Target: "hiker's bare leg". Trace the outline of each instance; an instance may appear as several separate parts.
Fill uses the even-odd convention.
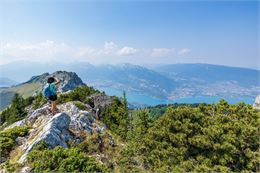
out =
[[[55,113],[56,109],[56,101],[52,101],[51,108],[52,113]]]

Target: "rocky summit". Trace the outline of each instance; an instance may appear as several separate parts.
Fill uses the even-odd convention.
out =
[[[46,84],[48,76],[49,77],[55,77],[59,79],[61,83],[59,87],[59,91],[61,92],[65,92],[73,89],[79,86],[83,86],[85,85],[81,79],[82,78],[79,78],[77,74],[73,72],[61,71],[57,71],[51,74],[47,73],[45,73],[43,74],[38,76],[34,76],[28,81],[23,84],[31,83],[35,83],[38,82],[42,84],[42,85]]]
[[[57,114],[53,115],[50,110],[50,103],[47,103],[35,110],[32,106],[28,107],[28,114],[25,118],[10,125],[6,127],[3,131],[17,127],[30,126],[31,128],[26,136],[22,137],[17,137],[15,140],[18,145],[13,152],[17,152],[17,156],[14,162],[21,164],[25,164],[28,155],[36,145],[43,141],[45,141],[49,148],[55,148],[56,146],[60,146],[65,148],[69,148],[69,142],[80,143],[87,135],[91,135],[95,132],[99,134],[106,132],[107,128],[103,122],[99,121],[100,115],[100,111],[103,111],[111,102],[112,97],[107,96],[102,93],[97,93],[90,96],[89,98],[94,105],[85,104],[79,101],[72,101],[68,102],[58,105],[58,109]],[[111,144],[115,145],[115,142],[112,136],[110,136]],[[22,170],[30,170],[26,165]],[[77,105],[81,104],[81,110]],[[57,73],[60,75],[62,73]],[[6,160],[2,160],[2,162]]]
[[[59,71],[57,71],[51,74],[49,73],[43,73],[43,74],[31,77],[31,79],[21,84],[10,87],[0,89],[0,99],[1,97],[0,111],[7,107],[11,102],[11,98],[15,95],[13,94],[17,93],[25,97],[35,96],[42,92],[42,90],[44,86],[47,82],[48,77],[52,76],[57,78],[60,80],[60,84],[58,88],[58,92],[61,93],[66,92],[72,90],[77,87],[81,86],[85,86],[87,84],[84,84],[82,80],[78,76],[75,72]]]

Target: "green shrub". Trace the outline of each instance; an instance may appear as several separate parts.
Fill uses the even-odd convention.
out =
[[[84,153],[88,153],[91,154],[100,152],[99,145],[98,136],[96,135],[93,136],[92,134],[91,136],[87,138],[78,145],[78,147],[80,150],[86,152]]]
[[[30,126],[16,126],[16,127],[5,130],[1,132],[0,133],[0,137],[8,137],[14,139],[18,137],[19,136],[25,136],[28,132],[30,128]]]
[[[27,158],[27,161],[29,165],[33,170],[35,172],[90,172],[105,172],[109,171],[107,167],[103,165],[98,163],[95,159],[88,156],[76,148],[63,148],[59,146],[54,148],[55,149],[48,149],[44,147],[41,146],[40,148],[34,148],[29,154]]]
[[[75,105],[81,110],[86,110],[86,105],[81,102],[75,102]]]
[[[40,107],[44,104],[47,103],[47,100],[44,95],[40,92],[39,94],[34,97],[33,102],[33,108],[36,109]]]
[[[18,163],[11,163],[8,161],[7,161],[1,166],[8,172],[20,172],[20,171],[22,167],[22,165]]]
[[[128,111],[125,105],[118,97],[114,97],[114,98],[111,105],[109,105],[103,113],[102,118],[103,116],[103,121],[112,132],[120,136],[124,139],[126,138],[129,124],[128,113]]]
[[[89,103],[89,98],[87,98],[91,95],[95,93],[99,93],[99,91],[94,89],[93,87],[83,86],[82,87],[78,87],[71,91],[70,92],[59,95],[58,100],[59,103],[65,103],[71,101],[80,101],[84,103]]]
[[[2,157],[8,157],[8,156],[10,152],[16,144],[15,140],[18,136],[22,136],[20,137],[27,135],[28,132],[30,128],[29,126],[19,126],[0,132],[0,152],[2,155]]]

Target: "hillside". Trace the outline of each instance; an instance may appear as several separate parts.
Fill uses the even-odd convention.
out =
[[[42,91],[43,86],[47,83],[47,78],[50,76],[56,76],[61,81],[61,85],[59,87],[58,91],[61,92],[65,92],[72,89],[76,88],[78,86],[83,86],[85,85],[82,81],[77,75],[76,73],[63,71],[58,71],[51,74],[48,73],[44,73],[41,75],[31,77],[31,79],[25,82],[11,87],[5,88],[0,88],[0,93],[1,101],[0,110],[4,109],[6,107],[11,103],[11,99],[14,94],[17,93],[24,97],[25,98],[29,98],[27,97],[32,96]]]
[[[237,105],[231,105],[223,100],[216,104],[178,105],[163,105],[159,107],[140,110],[127,110],[127,98],[110,97],[99,91],[87,86],[81,86],[60,95],[58,99],[58,105],[59,113],[52,115],[49,108],[50,106],[40,94],[28,99],[24,99],[18,95],[13,98],[11,106],[0,114],[1,118],[0,146],[2,155],[0,168],[2,172],[40,172],[44,171],[51,172],[141,172],[145,171],[154,172],[227,172],[259,171],[260,153],[258,139],[260,121],[260,114],[252,106],[241,103]]]

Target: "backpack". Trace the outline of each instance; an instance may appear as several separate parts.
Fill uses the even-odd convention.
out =
[[[43,95],[48,98],[49,97],[51,96],[50,84],[46,84],[43,89]]]

